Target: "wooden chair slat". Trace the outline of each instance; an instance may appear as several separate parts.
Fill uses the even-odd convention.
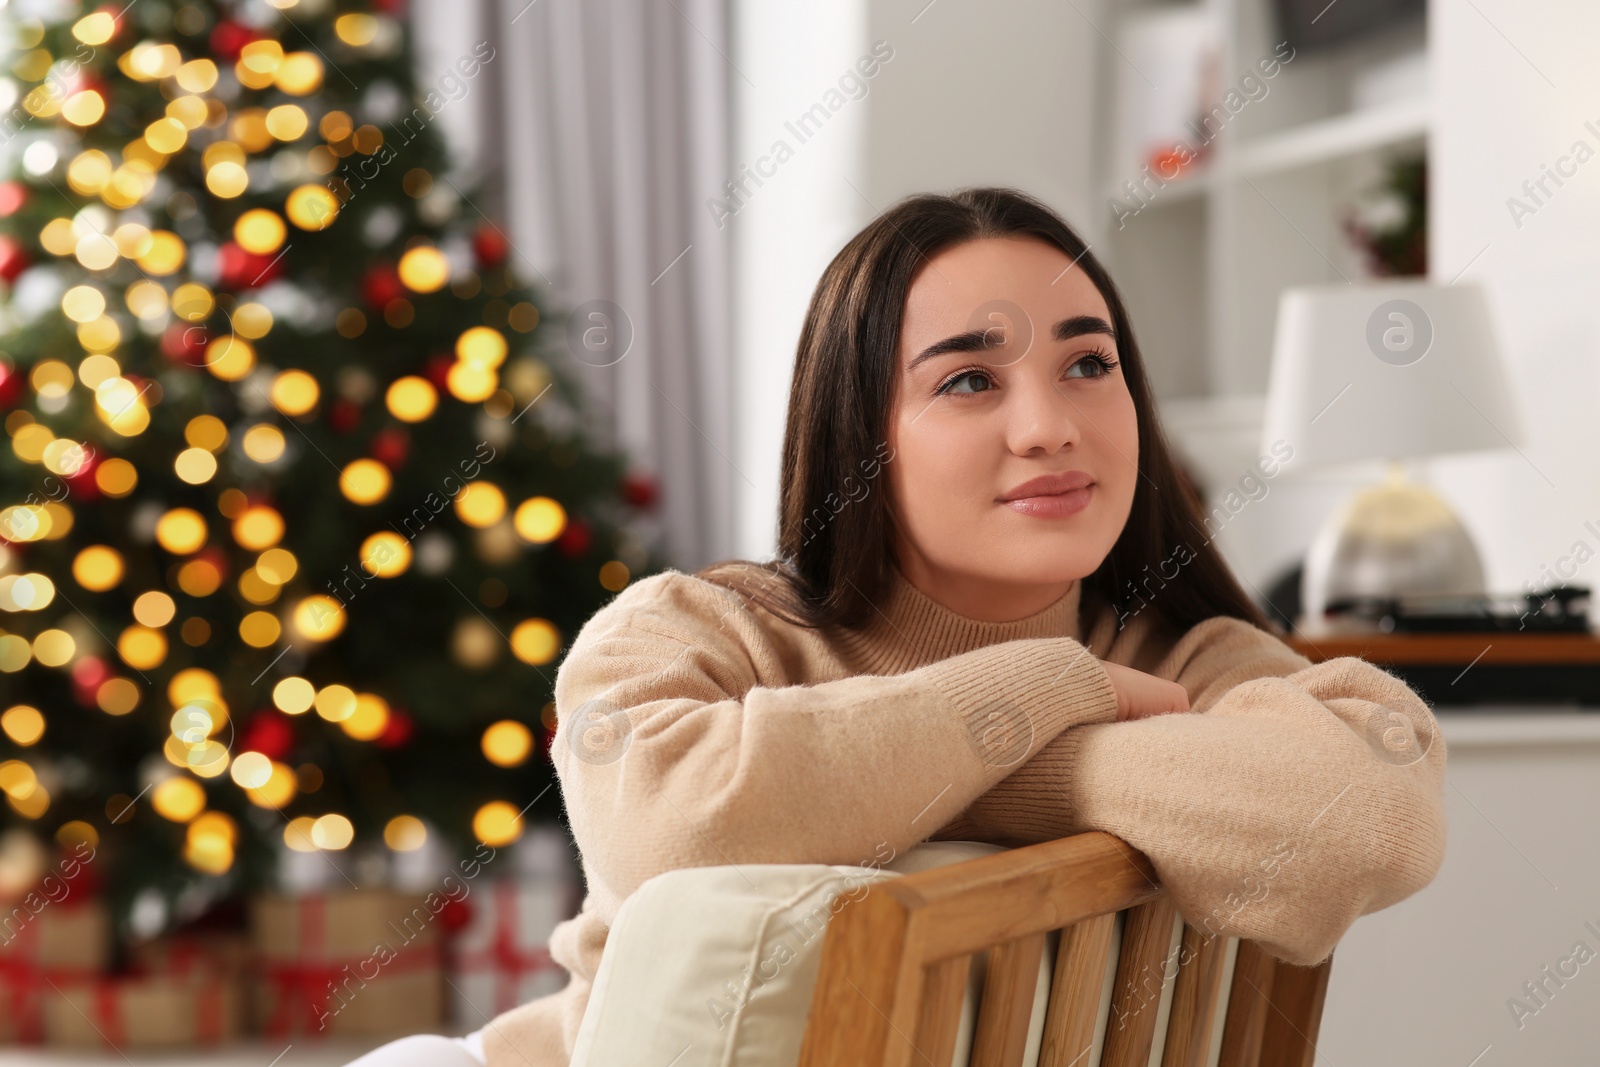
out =
[[[868,892],[850,900],[830,919],[820,955],[817,980],[802,1042],[799,1067],[857,1067],[864,1062],[887,1067],[925,1067],[908,1036],[916,1030],[920,1013],[924,968],[910,942],[910,917],[896,897]]]
[[[1100,1067],[1147,1067],[1153,1045],[1176,914],[1171,898],[1163,896],[1130,909],[1126,919],[1102,1058]]]
[[[914,1042],[917,1051],[916,1062],[920,1067],[950,1067],[954,1056],[963,1002],[968,983],[973,956],[962,956],[938,962],[925,968],[922,1004]]]
[[[1261,1048],[1261,1063],[1289,1067],[1311,1067],[1315,1054],[1313,1034],[1319,1029],[1331,967],[1331,957],[1315,967],[1301,967],[1275,960],[1275,970],[1270,997],[1271,1010],[1267,1013]]]
[[[974,1035],[970,1067],[1018,1067],[1022,1064],[1046,935],[1041,933],[1006,942],[990,949]]]
[[[1107,964],[1117,917],[1114,913],[1080,921],[1061,930],[1038,1067],[1081,1067],[1097,1026]]]
[[[1221,977],[1226,954],[1226,938],[1211,936],[1190,924],[1184,923],[1179,963],[1161,1067],[1207,1067],[1213,1026],[1221,991]]]
[[[1271,1011],[1269,1000],[1277,961],[1254,942],[1241,941],[1238,947],[1230,990],[1218,1067],[1263,1067],[1260,1052],[1267,1014]]]

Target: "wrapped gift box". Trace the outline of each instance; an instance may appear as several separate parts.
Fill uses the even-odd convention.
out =
[[[233,985],[238,1003],[238,1027],[244,1034],[255,1030],[251,999],[247,994],[254,961],[249,936],[243,932],[212,931],[203,933],[182,932],[132,944],[129,948],[130,970],[138,974],[167,976],[200,980],[221,979]]]
[[[547,945],[552,929],[574,914],[578,902],[575,887],[564,877],[500,879],[476,890],[471,897],[470,919],[453,940],[449,951],[451,1019],[457,1027],[475,1029],[484,1025],[485,1020],[525,1002],[560,990],[568,983],[568,972],[550,958]]]
[[[442,1024],[443,984],[438,894],[406,894],[381,888],[299,896],[263,893],[250,901],[251,942],[254,952],[254,1018],[267,1036],[393,1036],[438,1030]]]
[[[44,1038],[44,1008],[53,984],[60,987],[100,976],[108,965],[111,946],[110,916],[101,899],[70,896],[56,901],[32,895],[6,905],[0,913],[0,1043],[37,1042]]]
[[[46,1042],[53,1046],[82,1048],[95,1047],[118,1050],[159,1047],[215,1045],[238,1037],[243,1031],[243,1000],[240,976],[198,972],[191,974],[140,974],[116,976],[66,984],[44,1000],[43,1017]]]
[[[202,934],[185,933],[165,936],[132,944],[129,948],[129,956],[133,969],[141,973],[181,976],[218,974],[236,976],[246,975],[253,965],[253,951],[248,935],[241,933],[210,932]]]

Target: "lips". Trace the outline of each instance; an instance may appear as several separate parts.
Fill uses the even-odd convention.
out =
[[[999,500],[1004,503],[1028,498],[1055,496],[1086,488],[1094,483],[1094,479],[1081,469],[1039,476],[1022,483],[1005,493]]]
[[[1092,484],[1085,487],[1064,492],[1020,497],[1004,501],[1002,505],[1021,514],[1044,519],[1065,519],[1077,514],[1088,507],[1096,486]]]

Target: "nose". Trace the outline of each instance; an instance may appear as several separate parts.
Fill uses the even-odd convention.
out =
[[[1039,374],[1026,374],[1016,377],[1007,404],[1002,407],[1007,445],[1014,454],[1026,455],[1038,452],[1049,455],[1069,446],[1077,446],[1081,441],[1083,415],[1072,399]],[[1037,366],[1043,360],[1034,360]]]

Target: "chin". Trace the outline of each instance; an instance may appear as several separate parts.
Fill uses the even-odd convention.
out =
[[[1103,556],[1091,559],[1083,552],[1081,544],[1076,541],[1065,547],[1058,537],[1044,542],[1013,546],[1008,550],[991,548],[989,555],[994,561],[985,570],[994,581],[1018,585],[1046,585],[1067,583],[1092,573]]]
[[[1014,557],[1024,562],[1017,568],[1007,568],[1025,573],[1028,579],[1042,584],[1068,582],[1094,573],[1109,553],[1111,547],[1109,543],[1102,545],[1100,537],[1087,537],[1080,532],[1068,535],[1058,533],[1031,539],[1032,543],[1018,546]]]

